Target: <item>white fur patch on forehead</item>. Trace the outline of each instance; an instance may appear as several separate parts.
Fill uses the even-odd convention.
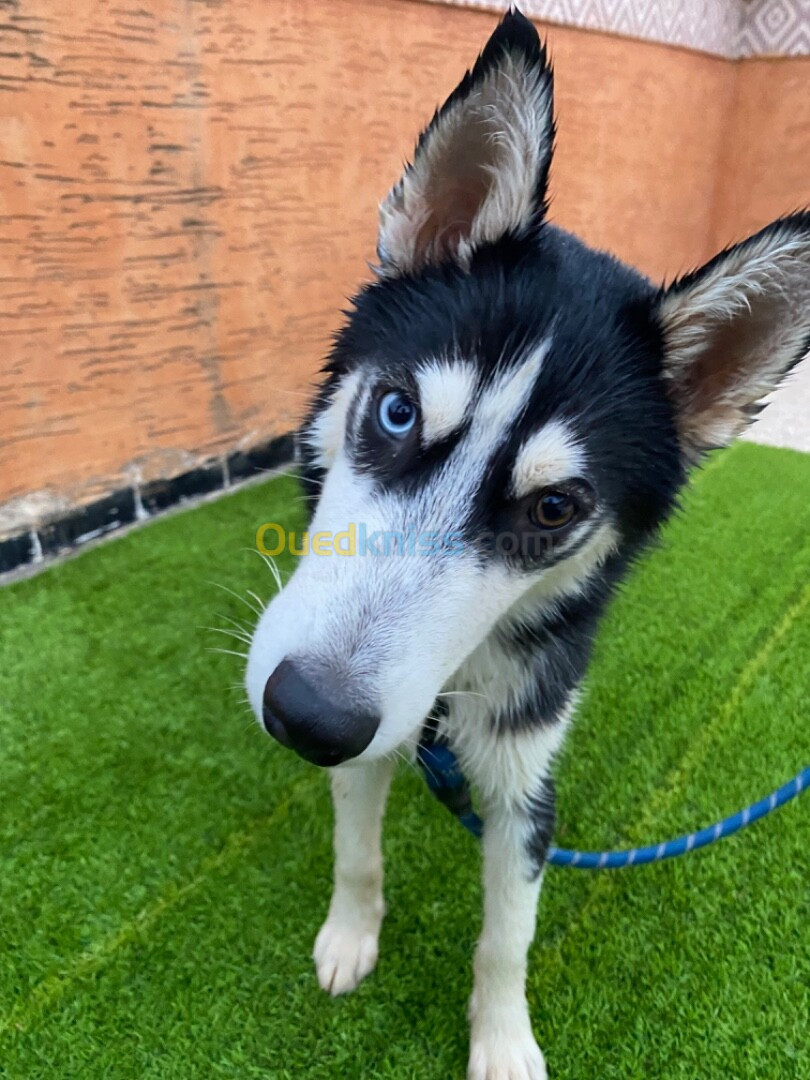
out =
[[[480,403],[476,406],[474,425],[475,435],[480,438],[482,431],[493,432],[496,436],[502,432],[505,435],[510,424],[514,422],[523,410],[545,359],[551,347],[551,338],[549,337],[533,350],[526,359],[503,372],[487,389],[481,396]]]
[[[343,445],[348,413],[360,382],[360,371],[354,371],[342,379],[328,404],[319,412],[305,433],[304,438],[315,454],[315,464],[327,470],[333,463]]]
[[[422,428],[423,442],[428,445],[446,437],[458,428],[468,414],[475,390],[477,375],[474,366],[468,362],[459,360],[444,362],[437,361],[422,368],[416,375],[419,390],[422,415]]]
[[[520,498],[538,489],[582,475],[585,464],[585,453],[568,425],[563,420],[554,420],[545,425],[525,442],[516,456],[512,474],[512,492],[514,497]]]

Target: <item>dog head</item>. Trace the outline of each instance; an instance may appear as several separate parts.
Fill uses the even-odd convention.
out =
[[[582,590],[609,566],[622,566],[648,540],[672,508],[687,468],[709,448],[725,445],[743,428],[754,407],[810,345],[810,214],[784,218],[665,289],[546,222],[547,183],[554,138],[552,73],[534,28],[512,12],[499,25],[479,59],[421,135],[411,164],[380,208],[379,280],[361,290],[325,369],[326,379],[301,432],[302,458],[319,489],[309,536],[330,538],[304,556],[290,582],[263,613],[252,640],[247,671],[248,694],[257,716],[276,738],[319,765],[386,754],[415,736],[440,691],[495,627],[537,605],[553,606]]]

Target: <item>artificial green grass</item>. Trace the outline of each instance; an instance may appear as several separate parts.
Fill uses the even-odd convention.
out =
[[[354,995],[334,1002],[318,990],[309,955],[330,896],[330,811],[325,776],[264,738],[228,686],[240,680],[240,659],[205,650],[230,640],[196,628],[251,616],[238,600],[207,582],[269,596],[271,575],[249,548],[262,521],[302,522],[295,481],[282,478],[143,529],[0,593],[0,1075],[9,1078],[391,1078],[433,1080],[464,1076],[471,955],[480,921],[478,849],[407,770],[394,786],[386,833],[388,907],[378,969]],[[559,768],[559,845],[595,848],[654,841],[707,823],[760,796],[810,762],[810,457],[744,444],[713,460],[698,478],[658,550],[637,569],[603,627],[580,718]],[[547,871],[527,990],[537,1033],[555,1080],[810,1078],[810,795],[716,847],[671,863],[616,872]]]

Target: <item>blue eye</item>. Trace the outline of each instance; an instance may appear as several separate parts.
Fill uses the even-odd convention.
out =
[[[417,411],[416,406],[403,391],[392,391],[387,393],[381,398],[378,408],[378,419],[381,427],[385,433],[395,438],[403,438],[413,427],[416,421]]]

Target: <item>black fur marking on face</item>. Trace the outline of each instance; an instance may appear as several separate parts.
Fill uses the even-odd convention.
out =
[[[479,385],[520,362],[550,338],[550,345],[522,415],[504,432],[501,447],[485,472],[469,515],[471,533],[497,528],[492,511],[509,487],[511,467],[522,444],[551,420],[563,420],[577,436],[588,464],[588,483],[622,539],[634,545],[651,536],[673,507],[683,475],[672,406],[661,378],[663,343],[653,309],[656,291],[647,280],[606,254],[592,251],[561,229],[544,225],[535,235],[522,239],[508,238],[477,251],[467,273],[451,263],[368,285],[356,296],[350,320],[339,333],[326,370],[338,375],[369,365],[380,382],[400,387],[403,374],[443,356],[458,356],[478,369]],[[415,491],[424,485],[454,445],[454,438],[412,456],[398,455],[394,470],[374,469],[380,483]],[[372,468],[377,455],[368,446],[363,467]]]
[[[496,643],[508,654],[522,659],[531,682],[529,690],[518,703],[500,711],[492,720],[498,730],[521,731],[556,722],[587,670],[598,625],[616,583],[625,573],[625,560],[618,556],[611,556],[594,576],[589,586],[576,596],[562,599],[545,608],[540,608],[529,621],[504,621],[493,630]]]
[[[423,421],[417,383],[412,372],[403,372],[398,375],[385,373],[380,375],[362,416],[357,420],[355,437],[349,440],[349,454],[357,469],[376,478],[381,488],[406,492],[413,491],[426,484],[437,468],[444,464],[468,430],[470,423],[464,422],[446,436],[424,447],[422,435]],[[415,426],[401,439],[394,438],[382,429],[377,415],[379,402],[384,395],[393,390],[403,390],[416,405],[419,411]]]
[[[536,878],[543,868],[553,836],[556,817],[556,795],[553,777],[547,776],[541,780],[539,785],[527,800],[527,809],[529,817],[529,829],[526,841],[526,847],[532,866],[532,877]]]
[[[499,711],[492,721],[498,730],[521,731],[542,725],[554,723],[586,672],[601,608],[591,597],[558,605],[552,616],[539,612],[531,623],[514,623],[499,627],[495,632],[499,643],[505,652],[521,657],[525,666],[529,687],[519,701]]]
[[[533,692],[523,695],[491,720],[496,727],[514,731],[554,721],[585,672],[598,619],[612,588],[673,507],[684,474],[673,408],[662,379],[663,341],[653,310],[657,292],[647,280],[603,253],[593,251],[554,226],[544,226],[529,238],[508,238],[477,251],[467,272],[449,263],[371,284],[358,293],[348,322],[338,334],[326,370],[331,381],[359,369],[370,388],[347,449],[355,468],[369,472],[381,488],[418,496],[433,480],[432,497],[442,499],[439,469],[468,433],[479,397],[469,403],[470,418],[448,438],[425,448],[414,430],[390,448],[382,447],[373,405],[380,389],[402,388],[418,395],[417,371],[441,357],[456,357],[476,368],[476,385],[485,388],[541,348],[546,352],[519,416],[503,428],[453,528],[473,551],[481,534],[501,532],[512,514],[526,515],[528,509],[510,496],[515,459],[524,445],[549,422],[560,421],[570,430],[585,463],[586,476],[569,480],[587,484],[586,529],[568,540],[585,543],[600,520],[609,522],[615,531],[620,553],[593,571],[591,583],[583,595],[559,601],[528,624],[495,629],[505,649],[521,653]],[[548,561],[514,568],[537,571],[573,552],[552,540]],[[482,550],[481,562],[503,556]]]
[[[349,439],[349,454],[357,469],[390,481],[413,469],[421,439],[422,415],[417,415],[416,424],[401,438],[392,437],[381,428],[378,413],[380,402],[385,395],[397,390],[406,394],[411,401],[418,402],[413,377],[404,373],[400,376],[381,377],[377,380],[366,402],[362,415],[356,415],[353,422],[354,437]],[[368,378],[373,378],[371,371]]]
[[[432,498],[442,500],[440,469],[469,433],[479,395],[470,402],[464,424],[445,439],[424,448],[416,427],[403,439],[383,443],[374,411],[379,391],[403,388],[418,398],[418,371],[446,356],[474,366],[479,393],[540,348],[546,352],[519,416],[505,426],[452,528],[483,563],[504,558],[515,572],[537,573],[573,553],[604,520],[615,530],[619,553],[594,570],[585,592],[547,604],[529,622],[505,624],[493,630],[507,654],[519,653],[526,676],[512,700],[491,717],[495,729],[514,731],[554,722],[585,673],[598,620],[615,585],[672,509],[684,474],[673,408],[662,379],[663,341],[653,308],[658,293],[646,279],[603,253],[591,251],[573,237],[552,226],[544,226],[530,237],[506,239],[478,250],[467,273],[451,263],[369,285],[357,295],[348,322],[338,334],[327,368],[329,386],[357,369],[370,393],[363,395],[363,414],[355,417],[346,448],[353,467],[369,473],[380,488],[418,497],[432,483]],[[580,533],[553,535],[540,560],[519,562],[495,551],[478,549],[482,534],[496,535],[528,516],[529,502],[510,496],[515,459],[528,440],[554,420],[566,425],[581,452],[586,475],[568,480],[583,483]]]
[[[592,641],[584,638],[566,642],[553,642],[545,651],[526,658],[526,676],[533,680],[531,689],[522,696],[520,701],[498,711],[490,720],[496,731],[523,731],[553,724],[568,702],[572,692],[585,673],[590,655]]]
[[[340,374],[330,373],[318,389],[297,434],[296,443],[296,458],[299,464],[299,473],[308,510],[310,515],[314,512],[327,471],[316,462],[317,454],[309,438],[309,434],[317,418],[329,405],[340,383]]]
[[[470,538],[482,556],[502,558],[518,571],[534,572],[573,555],[588,541],[598,520],[593,519],[598,510],[595,495],[590,485],[582,479],[571,479],[555,486],[570,494],[576,505],[576,511],[570,522],[560,529],[545,529],[535,521],[534,512],[539,492],[516,499],[501,490],[502,479],[497,466],[493,465],[492,471],[478,492],[476,512],[471,515],[467,528]]]

